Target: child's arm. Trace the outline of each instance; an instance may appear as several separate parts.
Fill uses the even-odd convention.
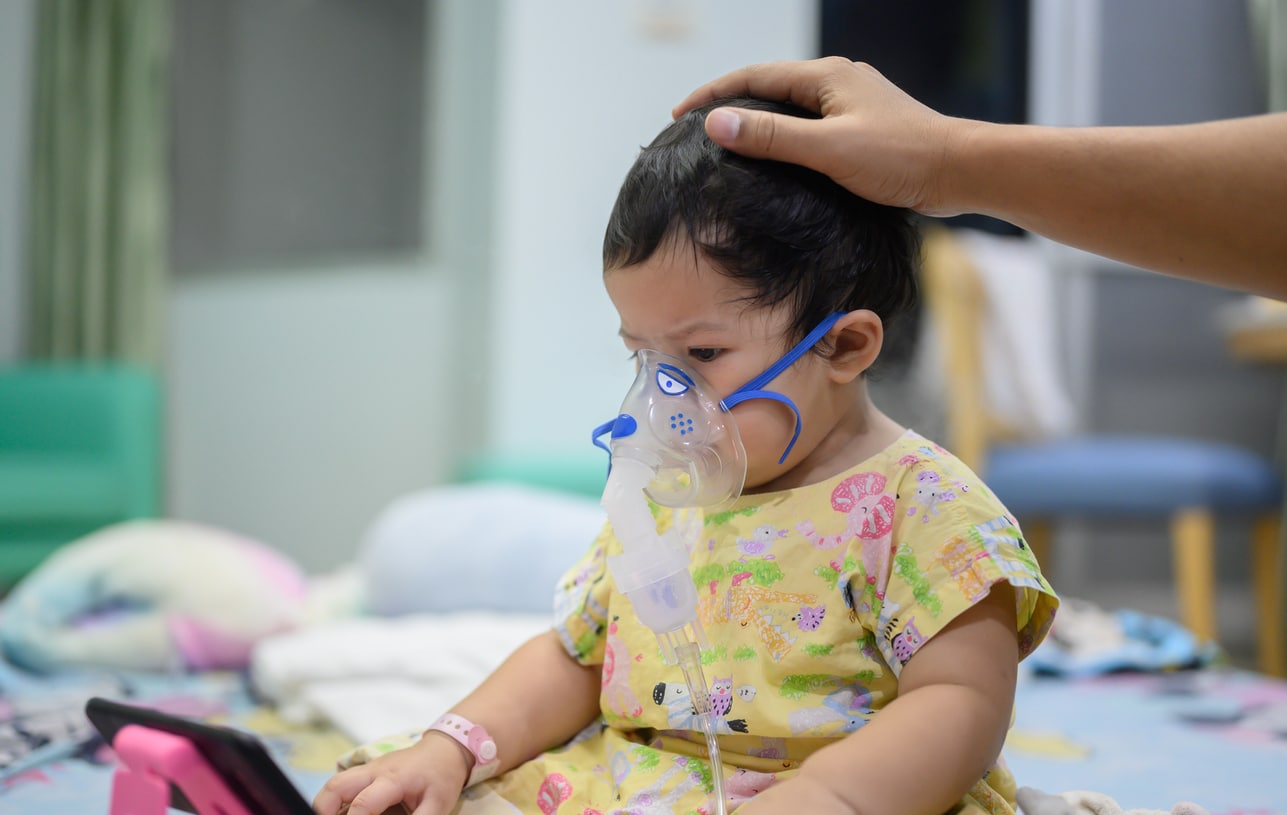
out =
[[[858,731],[808,758],[797,777],[771,788],[738,810],[739,815],[763,815],[767,813],[841,813],[867,815],[940,815],[961,799],[995,762],[1001,750],[1012,713],[1019,655],[1014,591],[1007,583],[994,585],[988,597],[966,611],[922,645],[901,671],[898,697]]]
[[[533,638],[520,647],[471,694],[451,710],[486,729],[496,742],[501,773],[574,736],[598,715],[601,666],[584,666],[571,659],[554,630]],[[336,815],[347,802],[349,815],[378,815],[401,802],[418,815],[435,815],[451,811],[472,767],[473,760],[463,747],[444,735],[431,731],[413,746],[341,772],[330,779],[316,797],[313,806],[318,815]]]

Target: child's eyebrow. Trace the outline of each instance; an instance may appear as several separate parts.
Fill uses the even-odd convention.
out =
[[[707,331],[716,332],[724,330],[725,324],[715,321],[700,320],[682,325],[662,335],[662,339],[674,341],[681,340],[698,333]],[[639,341],[639,338],[635,337],[621,327],[618,332],[619,336],[625,341]]]

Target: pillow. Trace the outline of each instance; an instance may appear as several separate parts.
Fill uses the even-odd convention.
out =
[[[307,579],[292,561],[264,545],[223,530],[185,522],[149,520],[112,525],[62,547],[19,583],[6,600],[0,618],[0,646],[11,661],[29,670],[48,672],[61,669],[94,667],[145,670],[244,668],[252,646],[262,636],[293,627],[303,611],[307,592]]]
[[[605,522],[605,513],[592,498],[517,484],[488,482],[438,487],[408,495],[394,502],[377,518],[364,538],[358,560],[368,610],[383,615],[470,610],[550,612],[557,579],[588,549]]]

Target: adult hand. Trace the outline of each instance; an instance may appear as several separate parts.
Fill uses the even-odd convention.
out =
[[[415,815],[446,815],[454,806],[469,775],[469,764],[462,747],[448,738],[429,733],[412,746],[389,753],[370,762],[341,771],[328,781],[314,799],[313,808],[318,815],[380,815],[389,811],[405,811]]]
[[[707,115],[706,132],[717,143],[746,156],[796,163],[827,175],[857,195],[877,203],[911,208],[928,215],[953,215],[963,210],[951,200],[944,170],[951,170],[950,155],[979,123],[941,115],[901,91],[869,64],[831,57],[806,62],[782,62],[753,65],[736,70],[698,88],[673,110],[674,117],[723,97],[744,95],[792,103],[823,115],[818,121],[744,109],[718,108]]]
[[[673,111],[675,116],[725,96],[745,95],[788,102],[821,113],[823,119],[807,120],[742,109],[719,108],[707,114],[706,131],[715,142],[744,155],[799,164],[823,173],[865,199],[939,216],[973,212],[1000,218],[1060,242],[1137,266],[1208,283],[1287,298],[1287,232],[1281,225],[1287,202],[1287,112],[1183,125],[1136,127],[1049,127],[996,124],[948,117],[931,110],[905,94],[868,65],[833,57],[813,61],[769,63],[742,68],[698,88]]]

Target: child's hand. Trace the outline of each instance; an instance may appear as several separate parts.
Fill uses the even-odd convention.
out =
[[[811,815],[854,815],[856,810],[821,780],[801,775],[774,785],[736,809],[737,815],[797,815],[802,812]]]
[[[454,806],[469,775],[469,761],[462,747],[449,739],[430,733],[412,746],[382,756],[370,762],[341,771],[329,779],[312,803],[317,815],[380,815],[401,805],[413,815],[445,815]]]

